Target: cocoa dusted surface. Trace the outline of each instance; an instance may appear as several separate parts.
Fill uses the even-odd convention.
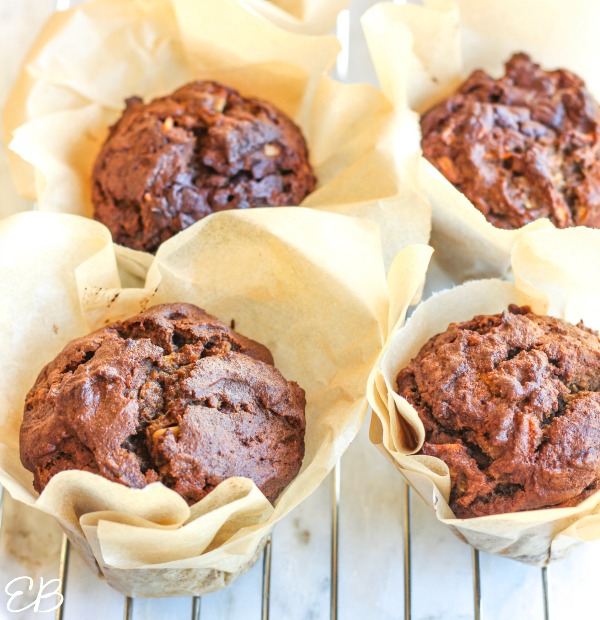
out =
[[[163,241],[213,212],[238,208],[297,205],[315,188],[316,180],[309,163],[307,146],[299,128],[284,114],[268,102],[242,96],[235,90],[214,82],[189,83],[173,93],[145,104],[137,97],[128,98],[125,111],[110,133],[97,158],[93,173],[93,191],[94,217],[110,229],[116,242],[134,249],[154,252]]]
[[[505,75],[496,81],[481,70],[474,72],[460,87],[457,92],[428,111],[421,119],[423,154],[430,162],[474,204],[494,226],[506,229],[516,229],[539,218],[548,217],[559,228],[580,225],[600,228],[600,109],[579,77],[566,70],[544,71],[525,54],[520,53],[512,56],[505,66]]]
[[[397,378],[398,393],[412,403],[425,427],[426,439],[420,453],[438,457],[448,465],[451,478],[450,506],[457,517],[464,518],[535,509],[576,505],[600,488],[600,340],[595,332],[552,317],[535,315],[526,307],[509,306],[509,310],[499,315],[479,316],[460,324],[451,324],[446,331],[431,338]]]
[[[223,480],[235,476],[250,477],[272,502],[298,473],[304,455],[305,393],[296,383],[287,381],[275,367],[269,349],[234,332],[219,320],[193,305],[177,303],[156,306],[123,322],[113,324],[69,343],[43,370],[27,396],[20,436],[21,461],[34,475],[34,487],[40,493],[53,475],[65,470],[86,470],[133,488],[140,488],[159,480],[180,494],[190,505],[200,500]]]

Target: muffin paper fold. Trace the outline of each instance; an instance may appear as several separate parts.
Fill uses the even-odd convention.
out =
[[[600,40],[594,25],[600,21],[600,5],[593,0],[577,0],[567,3],[557,0],[505,0],[494,2],[475,0],[424,0],[423,6],[382,3],[371,8],[362,18],[363,27],[382,89],[402,114],[411,109],[420,115],[447,97],[476,69],[482,69],[494,77],[502,76],[504,63],[514,52],[526,52],[545,69],[565,68],[581,77],[596,100],[600,102],[600,77],[595,60],[600,54]],[[432,164],[422,157],[419,174],[420,183],[432,206],[432,242],[440,262],[455,281],[485,277],[503,277],[509,272],[512,246],[527,232],[555,226],[547,219],[540,219],[514,231],[495,228]]]
[[[266,17],[274,23],[291,31],[305,34],[320,35],[331,33],[335,26],[337,18],[340,12],[348,7],[350,0],[245,0],[246,4]]]
[[[406,367],[430,338],[446,329],[450,323],[467,321],[477,315],[501,313],[511,304],[529,305],[535,313],[551,315],[577,324],[581,319],[587,327],[600,330],[600,231],[580,227],[560,231],[553,228],[524,235],[513,246],[511,260],[516,283],[493,279],[473,281],[435,295],[418,306],[408,321],[404,322],[406,307],[401,304],[396,309],[398,319],[369,378],[367,393],[373,412],[370,429],[370,439],[390,459],[412,487],[435,512],[438,520],[450,527],[459,538],[480,550],[501,555],[535,565],[544,565],[563,556],[582,541],[600,539],[600,491],[574,507],[535,510],[464,519],[456,519],[449,506],[450,478],[447,466],[439,458],[417,454],[425,440],[425,430],[415,409],[395,391],[398,371]],[[408,278],[389,279],[389,299],[405,299],[407,288],[416,289],[417,271],[413,270]],[[421,279],[426,275],[428,257],[423,253],[417,266]],[[396,316],[391,316],[388,325],[394,325]]]
[[[334,36],[305,36],[282,29],[237,0],[92,0],[72,9],[52,16],[27,57],[4,111],[5,133],[10,139],[10,165],[19,192],[38,201],[40,210],[92,216],[91,179],[93,164],[110,127],[121,115],[127,98],[137,94],[146,101],[169,93],[192,80],[214,80],[239,90],[242,95],[268,100],[298,123],[308,143],[311,162],[319,185],[301,204],[305,207],[368,219],[381,226],[385,262],[389,265],[398,250],[411,243],[427,243],[430,231],[431,207],[418,187],[419,137],[412,113],[400,114],[379,90],[364,84],[342,84],[328,76],[340,47]]]
[[[163,244],[155,257],[113,246],[109,231],[99,223],[78,216],[37,212],[20,213],[0,221],[0,291],[3,301],[0,316],[0,482],[14,498],[54,516],[82,555],[118,590],[130,596],[179,596],[206,593],[224,586],[253,563],[274,523],[292,510],[321,483],[356,434],[366,414],[365,382],[381,347],[387,308],[384,269],[377,227],[362,220],[301,208],[284,208],[272,210],[231,211],[205,219]],[[191,508],[178,494],[159,483],[134,490],[87,472],[67,471],[54,476],[39,498],[32,488],[32,475],[24,469],[19,460],[19,432],[25,397],[43,366],[52,360],[68,342],[114,320],[127,318],[150,306],[170,302],[191,302],[228,323],[234,319],[237,331],[268,346],[282,375],[299,383],[307,395],[306,453],[300,473],[272,506],[251,480],[231,477]]]

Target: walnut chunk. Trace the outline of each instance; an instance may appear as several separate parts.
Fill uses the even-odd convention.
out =
[[[264,154],[268,157],[275,157],[279,155],[281,151],[280,147],[278,145],[269,143],[264,146],[263,149]]]
[[[180,434],[180,427],[177,425],[169,427],[160,429],[156,431],[152,434],[152,441],[159,441],[169,430],[177,440]]]
[[[214,112],[217,113],[222,113],[226,107],[227,101],[226,97],[217,97],[213,100],[213,104]]]

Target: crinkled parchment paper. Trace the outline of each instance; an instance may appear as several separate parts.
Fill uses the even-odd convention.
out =
[[[367,408],[365,391],[368,374],[380,350],[387,309],[384,269],[377,227],[366,221],[302,208],[231,210],[205,219],[163,244],[155,257],[123,250],[112,244],[109,231],[96,221],[72,215],[37,212],[20,213],[0,221],[0,342],[0,481],[15,499],[55,516],[73,543],[93,567],[96,562],[108,581],[123,593],[134,596],[175,596],[208,593],[227,584],[255,560],[273,524],[296,506],[320,484],[358,431]],[[250,479],[230,478],[191,508],[178,494],[157,482],[137,491],[84,471],[67,471],[54,476],[39,498],[32,488],[32,476],[20,464],[18,438],[25,396],[41,369],[71,340],[116,319],[126,318],[151,305],[175,301],[193,302],[228,323],[234,318],[237,331],[270,347],[280,372],[306,389],[307,401],[306,453],[300,473],[272,506]]]
[[[600,101],[600,72],[597,67],[600,54],[600,38],[596,27],[600,20],[600,4],[594,0],[499,0],[484,2],[480,0],[424,0],[423,6],[382,3],[369,10],[362,21],[382,89],[401,111],[414,110],[420,114],[448,96],[474,70],[480,68],[495,76],[502,75],[504,62],[515,52],[524,51],[546,69],[568,68],[583,78],[592,94]],[[421,185],[432,205],[433,222],[432,239],[440,263],[458,281],[476,277],[503,277],[509,269],[511,248],[524,232],[553,226],[547,218],[513,231],[494,228],[472,203],[423,158],[420,173]]]
[[[534,312],[556,316],[576,324],[581,319],[589,327],[600,330],[600,231],[580,227],[561,231],[553,228],[525,235],[514,244],[512,252],[512,267],[515,277],[515,284],[495,279],[473,281],[436,295],[420,305],[404,325],[405,305],[396,306],[395,315],[400,317],[369,379],[368,399],[373,409],[370,432],[371,439],[396,466],[422,498],[435,510],[438,519],[449,526],[462,539],[478,549],[540,566],[560,558],[582,541],[600,539],[600,491],[574,507],[538,510],[464,519],[456,519],[448,505],[450,478],[446,465],[436,457],[417,455],[425,438],[424,427],[412,406],[396,393],[396,377],[431,337],[445,330],[450,323],[466,321],[479,314],[499,313],[512,303],[530,305]],[[407,289],[415,290],[418,277],[424,278],[429,258],[425,254],[407,279],[402,270],[389,272],[390,299],[406,299]]]
[[[397,113],[387,97],[369,85],[342,84],[325,75],[334,63],[340,45],[334,37],[305,36],[284,31],[235,0],[92,0],[69,11],[53,15],[28,56],[3,113],[6,135],[11,137],[11,168],[20,193],[38,200],[40,210],[92,216],[91,179],[93,163],[110,126],[120,117],[126,98],[136,94],[147,100],[170,92],[193,79],[213,79],[240,90],[242,94],[271,101],[299,124],[308,142],[311,161],[318,179],[318,187],[301,204],[315,209],[365,218],[380,224],[386,264],[390,264],[397,251],[409,243],[427,243],[430,227],[430,206],[418,188],[419,140],[418,125],[412,112]]]
[[[248,5],[278,25],[292,31],[305,34],[319,35],[331,33],[335,26],[338,14],[349,5],[349,0],[244,0]]]

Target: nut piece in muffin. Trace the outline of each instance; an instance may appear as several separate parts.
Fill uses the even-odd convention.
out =
[[[134,249],[154,252],[162,242],[204,217],[216,211],[238,208],[297,205],[315,188],[316,180],[309,162],[307,146],[300,129],[282,112],[266,101],[243,97],[235,90],[214,82],[200,81],[188,84],[169,95],[144,103],[138,96],[128,99],[122,116],[112,127],[95,163],[92,182],[94,217],[110,229],[116,242]]]
[[[420,454],[436,456],[448,465],[451,478],[450,506],[457,517],[464,518],[544,508],[573,506],[600,489],[600,340],[597,334],[580,324],[576,326],[560,319],[533,314],[529,308],[511,305],[506,312],[497,315],[477,316],[467,322],[450,325],[446,331],[431,338],[397,378],[398,393],[414,407],[425,427],[426,438]]]
[[[304,454],[305,414],[305,393],[296,383],[287,381],[274,366],[269,349],[233,331],[218,319],[190,304],[177,303],[155,306],[123,322],[117,322],[69,343],[41,372],[27,396],[20,434],[21,463],[34,474],[34,488],[41,493],[53,475],[66,470],[86,470],[135,489],[158,480],[181,495],[190,504],[199,501],[227,477],[240,476],[251,478],[272,503],[298,473]]]
[[[566,70],[544,71],[525,54],[518,53],[505,64],[505,75],[496,80],[480,70],[475,71],[454,94],[425,113],[421,120],[423,154],[449,181],[455,185],[494,226],[506,229],[516,229],[539,218],[547,217],[559,228],[580,225],[600,228],[600,109],[580,78]]]

